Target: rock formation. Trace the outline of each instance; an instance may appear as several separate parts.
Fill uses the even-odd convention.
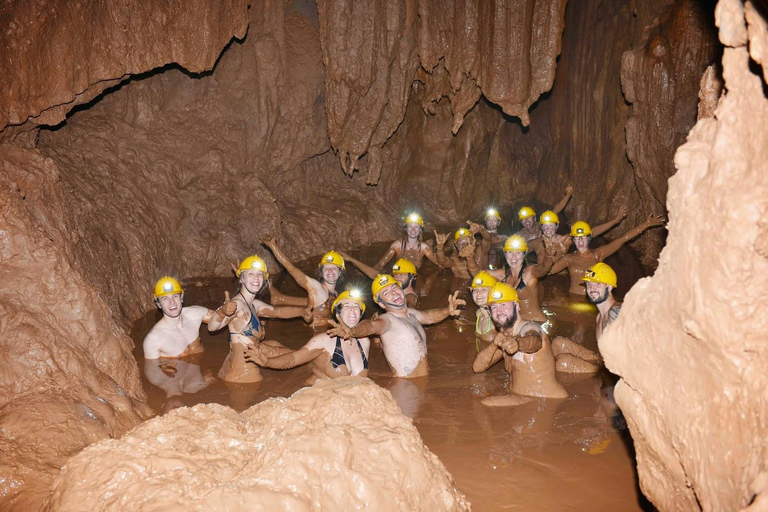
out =
[[[470,506],[440,461],[424,445],[414,425],[402,413],[390,394],[368,379],[349,377],[319,381],[311,388],[302,389],[287,399],[270,399],[239,414],[232,409],[214,404],[179,409],[141,425],[119,440],[108,440],[90,447],[70,460],[53,486],[53,492],[46,509],[60,511],[134,509],[239,510],[339,510],[468,511]]]
[[[660,510],[737,510],[752,504],[751,510],[765,510],[768,485],[768,394],[766,331],[768,324],[763,295],[768,286],[768,229],[765,219],[768,209],[768,114],[765,46],[768,42],[765,21],[750,2],[721,0],[716,11],[721,40],[725,47],[722,66],[725,90],[711,118],[701,117],[675,156],[677,172],[670,180],[666,203],[670,213],[669,234],[656,274],[639,282],[627,295],[620,317],[599,342],[608,368],[622,377],[614,394],[628,421],[637,452],[641,488]]]

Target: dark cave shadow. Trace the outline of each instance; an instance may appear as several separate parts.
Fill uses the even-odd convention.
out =
[[[200,79],[208,77],[212,75],[216,69],[222,57],[234,43],[242,44],[247,37],[247,30],[245,35],[241,40],[234,37],[226,44],[219,54],[212,68],[209,70],[198,73],[192,72],[186,69],[179,64],[174,62],[145,72],[131,75],[117,84],[106,89],[89,101],[75,106],[67,112],[65,119],[56,125],[46,126],[39,126],[41,130],[56,132],[65,126],[70,117],[81,111],[88,110],[98,103],[107,96],[118,91],[129,84],[150,78],[172,70],[178,71],[185,75],[191,79]]]

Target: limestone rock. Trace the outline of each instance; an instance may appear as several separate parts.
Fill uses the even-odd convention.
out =
[[[470,506],[440,461],[424,445],[415,427],[402,413],[390,394],[366,378],[321,379],[311,388],[302,389],[288,399],[272,398],[239,414],[229,408],[213,404],[178,409],[143,424],[119,440],[104,441],[90,447],[71,459],[57,480],[46,509],[63,512],[70,510],[134,510],[148,508],[160,510],[339,510],[468,511]]]

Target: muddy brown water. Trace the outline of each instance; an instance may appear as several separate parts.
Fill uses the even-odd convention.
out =
[[[424,299],[421,308],[444,307],[449,290],[459,289],[470,304],[458,319],[427,327],[430,375],[420,380],[393,379],[380,348],[372,345],[370,357],[370,378],[391,392],[404,414],[412,418],[427,447],[439,457],[476,510],[564,510],[621,511],[646,510],[651,507],[638,490],[634,456],[628,432],[617,424],[606,395],[615,378],[606,371],[596,376],[557,375],[571,396],[564,400],[535,400],[516,408],[489,408],[479,403],[487,396],[506,394],[509,379],[501,363],[483,374],[473,374],[471,366],[479,348],[473,333],[475,309],[466,290],[467,284],[444,271],[438,273],[429,296]],[[200,335],[206,351],[201,356],[177,362],[177,373],[172,377],[162,374],[141,372],[150,405],[159,415],[174,407],[216,402],[240,411],[272,397],[287,397],[302,387],[311,370],[307,366],[285,371],[262,369],[263,381],[255,384],[228,384],[215,377],[229,350],[226,331],[210,335],[204,325]],[[564,274],[543,279],[542,305],[550,320],[546,326],[550,335],[569,336],[595,351],[594,307],[574,299],[567,293],[569,282]],[[224,290],[235,291],[235,279],[186,280],[185,303],[215,307],[222,301]],[[296,350],[314,334],[301,320],[266,320],[267,339],[275,339]],[[145,368],[141,341],[161,315],[154,311],[137,321],[131,334],[136,344],[135,356],[141,369]],[[284,293],[302,295],[290,277],[277,285]],[[349,272],[350,281],[369,291],[369,280],[355,272]],[[371,255],[357,256],[366,261],[374,260],[381,250],[373,249]],[[367,317],[376,309],[368,300]],[[303,268],[309,272],[313,263],[305,261]],[[437,272],[426,264],[425,273]]]

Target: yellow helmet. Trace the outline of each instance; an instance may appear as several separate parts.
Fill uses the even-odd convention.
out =
[[[334,251],[330,251],[323,255],[320,262],[317,266],[321,266],[325,264],[330,264],[338,266],[343,270],[345,269],[345,262],[342,256],[338,252]]]
[[[331,311],[335,311],[337,306],[344,300],[351,300],[357,303],[361,309],[361,313],[365,313],[366,306],[359,291],[357,290],[348,291],[341,292],[338,296],[332,303]]]
[[[269,278],[269,273],[265,262],[262,258],[257,255],[253,255],[244,259],[240,264],[236,272],[236,276],[240,277],[242,273],[247,270],[255,270],[263,272],[264,278],[265,279]]]
[[[571,230],[570,235],[573,237],[583,236],[587,236],[592,234],[592,230],[590,225],[586,222],[582,221],[578,221],[571,226]]]
[[[531,217],[536,215],[535,211],[531,208],[527,206],[523,206],[519,211],[518,216],[521,221],[526,218]]]
[[[482,271],[474,276],[470,289],[483,288],[487,287],[490,288],[498,282],[497,279],[487,272]]]
[[[154,288],[154,298],[156,299],[160,297],[176,294],[180,294],[184,292],[180,285],[179,281],[172,277],[168,276],[164,276],[157,281]]]
[[[373,281],[371,288],[372,294],[373,299],[376,300],[379,293],[382,289],[391,285],[396,285],[401,288],[402,288],[401,284],[390,275],[386,274],[379,274]]]
[[[512,301],[518,302],[518,296],[514,287],[502,282],[498,282],[490,288],[488,295],[488,304],[509,302]]]
[[[470,237],[472,232],[468,229],[464,228],[460,228],[460,229],[456,231],[454,237],[454,241],[456,241],[461,237]]]
[[[559,217],[554,211],[548,210],[541,214],[539,223],[542,225],[547,224],[559,224]]]
[[[414,264],[410,260],[403,258],[399,258],[392,268],[392,274],[416,274],[417,270]]]
[[[524,252],[528,250],[527,242],[522,236],[516,235],[512,235],[506,239],[503,248],[503,252]]]
[[[422,217],[417,213],[409,213],[404,220],[404,225],[411,224],[409,223],[414,223],[419,224],[422,228],[424,227],[424,223]]]
[[[599,262],[594,265],[587,270],[582,280],[588,282],[592,282],[606,284],[616,288],[617,286],[617,275],[611,267],[605,263]]]
[[[494,209],[489,209],[486,213],[484,219],[486,220],[490,217],[494,217],[498,219],[500,221],[501,219],[500,214]]]

